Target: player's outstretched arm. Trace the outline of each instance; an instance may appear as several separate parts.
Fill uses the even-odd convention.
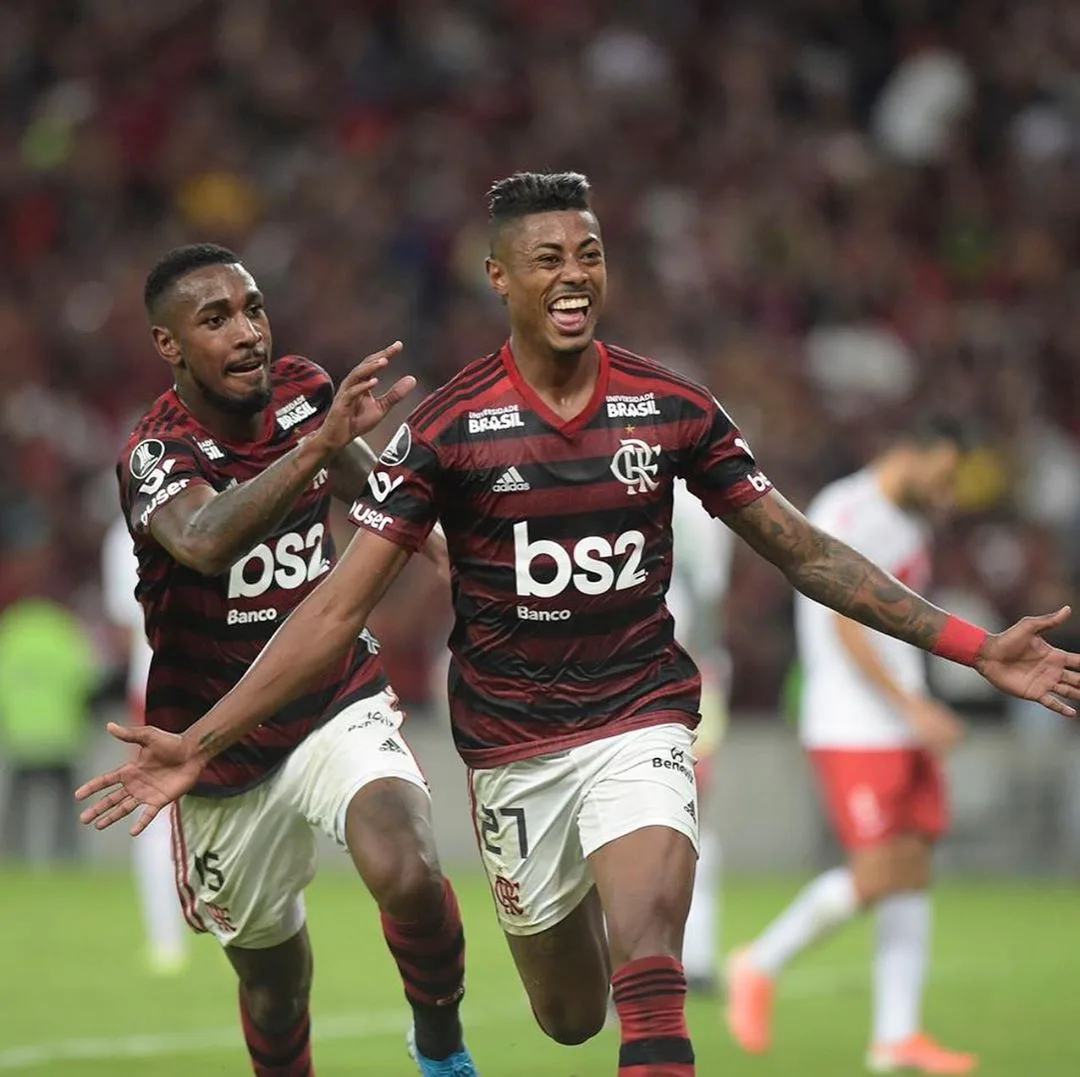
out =
[[[1076,712],[1059,697],[1080,700],[1080,656],[1054,648],[1042,636],[1066,620],[1070,612],[1067,606],[1050,615],[1024,618],[1003,633],[989,634],[958,619],[924,599],[850,547],[815,527],[774,489],[756,501],[724,517],[725,522],[757,552],[779,568],[796,589],[808,597],[870,627],[918,647],[974,667],[1000,690],[1035,701],[1068,717]]]
[[[75,796],[82,801],[99,792],[106,795],[82,812],[82,821],[103,829],[144,806],[145,810],[132,829],[133,834],[141,833],[161,808],[190,790],[206,763],[302,693],[306,686],[328,670],[353,645],[371,611],[409,559],[409,551],[363,529],[356,534],[336,566],[315,590],[290,614],[237,685],[206,714],[179,737],[150,727],[132,728],[111,725],[109,731],[119,739],[141,746],[131,761],[82,785]]]
[[[176,560],[207,576],[225,572],[257,543],[273,532],[314,477],[356,438],[370,430],[416,385],[410,376],[397,381],[388,392],[377,398],[373,393],[379,373],[401,349],[400,341],[365,358],[343,381],[320,428],[255,478],[219,493],[202,484],[172,499],[155,513],[150,524],[154,537]]]

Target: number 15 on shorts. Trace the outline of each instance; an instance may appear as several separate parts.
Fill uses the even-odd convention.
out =
[[[529,846],[525,810],[521,808],[494,808],[481,804],[478,809],[481,838],[485,851],[495,856],[502,857],[507,844],[510,843],[510,852],[516,846],[519,858],[523,860],[528,856]]]

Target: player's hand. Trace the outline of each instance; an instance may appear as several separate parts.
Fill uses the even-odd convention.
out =
[[[383,395],[375,396],[374,390],[378,383],[378,375],[403,348],[401,341],[396,341],[387,347],[368,356],[351,371],[342,382],[322,425],[313,437],[319,440],[325,450],[332,455],[376,427],[391,409],[405,397],[416,385],[416,379],[409,375],[399,379]]]
[[[1043,638],[1043,634],[1064,623],[1070,615],[1071,607],[1065,606],[1052,614],[1024,618],[1003,632],[989,635],[975,661],[975,668],[995,687],[1014,696],[1036,702],[1068,718],[1076,715],[1076,709],[1062,700],[1080,700],[1080,655],[1064,651],[1051,645]]]
[[[951,709],[934,699],[924,696],[915,696],[908,699],[903,711],[920,744],[935,755],[944,756],[953,750],[965,736],[966,730],[964,723]]]
[[[93,823],[97,829],[102,830],[128,816],[141,806],[145,809],[129,831],[134,836],[142,832],[163,807],[177,800],[194,786],[203,764],[190,756],[189,749],[180,736],[149,726],[130,727],[108,722],[107,730],[113,737],[137,746],[133,757],[121,766],[89,781],[75,791],[76,800],[84,800],[99,792],[106,794],[82,812],[80,818],[83,823]]]

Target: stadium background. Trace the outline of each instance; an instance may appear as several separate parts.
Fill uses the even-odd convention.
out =
[[[371,349],[399,336],[407,343],[402,364],[430,387],[503,339],[503,314],[483,282],[483,193],[492,179],[521,168],[577,167],[593,179],[613,276],[603,336],[674,364],[708,383],[737,417],[775,483],[800,505],[824,482],[862,463],[903,420],[928,405],[953,407],[978,422],[985,444],[962,475],[963,513],[940,543],[935,595],[988,626],[1075,599],[1080,559],[1080,183],[1080,6],[1062,1],[782,0],[744,4],[683,0],[278,0],[37,0],[0,7],[0,610],[41,588],[74,609],[90,633],[101,668],[99,726],[121,656],[101,610],[97,552],[115,509],[114,455],[134,417],[168,382],[147,338],[140,291],[147,267],[172,244],[208,238],[238,249],[266,291],[278,355],[298,350],[340,375]],[[985,1049],[988,1073],[1075,1073],[1080,1042],[1066,1002],[1080,962],[1080,917],[1071,887],[1080,866],[1080,749],[1066,724],[988,695],[964,672],[935,667],[937,688],[973,718],[975,733],[953,761],[958,826],[940,858],[950,882],[939,917],[940,970],[930,999],[951,1039]],[[0,1069],[46,1074],[240,1072],[228,1033],[232,988],[209,944],[181,982],[141,982],[123,835],[84,840],[93,870],[0,866],[0,968],[21,973],[0,979]],[[738,941],[779,907],[791,881],[830,856],[802,761],[778,712],[791,654],[790,592],[775,571],[740,554],[727,607],[736,704],[717,804],[732,882],[726,939]],[[399,689],[412,702],[414,737],[436,780],[444,850],[469,889],[477,1014],[476,1052],[514,1048],[494,1073],[603,1073],[606,1054],[545,1049],[522,1007],[498,1009],[514,982],[478,881],[459,776],[444,734],[438,679],[449,610],[419,564],[384,603],[376,622]],[[402,1073],[390,967],[369,982],[356,972],[382,960],[371,916],[351,879],[333,876],[312,897],[325,1014],[324,1072]],[[866,994],[857,936],[811,959],[792,989],[790,1030],[776,1059],[752,1068],[732,1053],[710,1010],[693,1011],[702,1060],[732,1073],[836,1073],[861,1050]],[[19,803],[36,850],[44,842],[46,805]],[[83,768],[116,756],[92,731]],[[784,882],[753,882],[744,873],[787,872]]]

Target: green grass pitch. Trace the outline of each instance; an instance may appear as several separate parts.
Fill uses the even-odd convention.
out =
[[[118,873],[32,873],[7,870],[0,881],[0,1077],[175,1077],[250,1073],[238,1033],[233,976],[212,940],[195,939],[191,967],[176,979],[154,979],[141,966],[135,900],[128,875]],[[1073,1077],[1080,1072],[1080,893],[1065,887],[972,883],[942,887],[936,905],[935,961],[927,1003],[927,1026],[950,1045],[981,1051],[985,1077]],[[308,908],[316,955],[314,1006],[316,1067],[320,1077],[413,1075],[402,1045],[407,1013],[392,964],[384,950],[372,904],[355,878],[328,873],[310,890]],[[869,1011],[869,925],[862,923],[803,959],[786,977],[779,996],[776,1048],[767,1058],[744,1058],[732,1047],[715,1006],[694,1000],[689,1010],[700,1074],[730,1077],[838,1077],[861,1073]],[[481,879],[457,874],[469,943],[468,1037],[483,1077],[614,1077],[617,1037],[611,1029],[583,1048],[563,1048],[546,1041],[531,1020]],[[796,882],[733,880],[725,896],[724,940],[737,943],[761,927],[793,893]]]

